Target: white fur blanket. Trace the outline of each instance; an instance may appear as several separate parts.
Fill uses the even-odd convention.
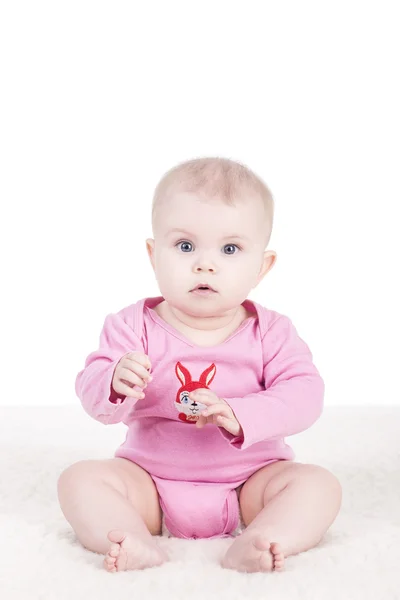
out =
[[[124,440],[125,427],[121,425],[105,427],[89,418],[79,406],[55,408],[0,408],[0,598],[7,600],[78,600],[92,598],[97,600],[198,599],[231,599],[378,600],[400,599],[400,408],[388,407],[326,408],[322,417],[310,430],[286,440],[295,449],[297,461],[319,464],[333,471],[340,478],[344,493],[341,513],[319,546],[305,553],[286,559],[286,570],[282,573],[242,574],[222,569],[218,563],[230,540],[183,540],[162,538],[161,542],[170,556],[171,561],[158,568],[139,572],[107,573],[102,569],[102,557],[81,548],[57,503],[56,483],[59,473],[68,465],[81,459],[112,457],[114,449]]]

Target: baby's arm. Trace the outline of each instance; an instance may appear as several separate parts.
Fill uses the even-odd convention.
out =
[[[265,390],[238,398],[228,398],[224,396],[224,400],[230,405],[244,433],[241,438],[233,436],[223,429],[219,430],[233,446],[239,449],[244,449],[258,442],[294,435],[307,429],[318,419],[322,412],[324,399],[324,383],[317,369],[313,363],[312,355],[307,345],[299,336],[290,319],[280,314],[272,323],[262,340],[264,356],[264,380]]]
[[[100,336],[99,348],[87,357],[84,369],[77,375],[75,389],[85,411],[93,418],[105,424],[113,424],[121,422],[126,418],[136,402],[136,398],[130,397],[121,402],[122,398],[111,387],[114,371],[119,361],[125,354],[135,351],[144,352],[143,344],[134,332],[131,326],[126,322],[127,316],[125,309],[116,314],[111,314],[106,317]]]

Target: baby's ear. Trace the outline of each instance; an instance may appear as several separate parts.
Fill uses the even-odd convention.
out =
[[[149,239],[146,240],[146,248],[152,265],[153,269],[155,268],[154,259],[154,249],[155,243],[154,239],[149,238]]]
[[[272,268],[275,264],[277,259],[277,252],[270,250],[264,252],[263,260],[257,280],[255,287],[260,283],[265,276]]]

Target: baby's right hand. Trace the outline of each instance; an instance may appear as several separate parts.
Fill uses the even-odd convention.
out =
[[[112,387],[116,393],[122,396],[127,396],[140,399],[144,397],[142,391],[134,389],[136,385],[143,389],[146,387],[147,383],[151,381],[152,377],[149,372],[151,368],[151,364],[147,355],[141,352],[132,352],[123,356],[118,363],[115,369],[112,381]]]

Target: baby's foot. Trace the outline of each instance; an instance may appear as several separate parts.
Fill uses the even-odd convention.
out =
[[[108,538],[112,543],[103,563],[107,571],[112,572],[127,570],[138,570],[161,565],[167,558],[164,552],[160,550],[154,541],[149,542],[131,534],[118,530],[113,530],[108,533]]]
[[[284,566],[284,556],[281,546],[277,543],[270,543],[267,538],[255,530],[245,532],[237,538],[229,548],[222,562],[222,567],[244,572],[263,572],[275,570],[282,571]]]

